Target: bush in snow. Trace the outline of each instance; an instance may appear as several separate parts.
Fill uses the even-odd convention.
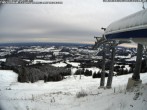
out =
[[[135,65],[134,64],[130,64],[129,66],[130,68],[129,73],[133,73],[135,68]]]
[[[56,74],[52,74],[48,75],[47,81],[60,81],[64,78],[63,77],[61,74],[55,73]]]
[[[122,64],[121,68],[125,68],[124,64],[123,66]]]
[[[128,70],[126,69],[124,69],[124,73],[122,74],[129,74]]]
[[[101,76],[102,72],[100,71],[96,72],[98,73],[94,72],[95,73],[91,76],[94,78],[101,78]],[[108,77],[108,72],[105,71],[105,77]]]
[[[84,74],[84,70],[78,69],[75,73],[75,75],[83,75]]]
[[[71,68],[73,66],[71,64],[67,64],[66,67],[67,68]]]
[[[82,90],[76,93],[76,97],[79,98],[84,97],[88,95],[85,90],[82,89]]]
[[[98,73],[94,72],[92,76],[92,78],[101,78],[101,73],[99,71]]]
[[[143,61],[142,59],[141,69],[142,74],[143,73],[147,72],[147,66],[145,58]]]
[[[66,76],[71,75],[71,69],[69,69],[61,68],[64,70],[60,71],[60,73],[62,76]]]
[[[118,72],[117,71],[117,75],[124,75],[129,74],[129,72],[127,68],[120,68]]]
[[[118,73],[116,74],[119,75],[123,75],[123,70],[124,72],[123,68],[120,68]]]
[[[90,70],[91,71],[87,70],[84,72],[85,77],[86,76],[92,76],[92,71]]]
[[[120,66],[114,66],[114,70],[115,72],[119,72]]]

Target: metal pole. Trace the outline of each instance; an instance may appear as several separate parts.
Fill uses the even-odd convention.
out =
[[[113,44],[112,48],[111,61],[111,63],[108,77],[107,81],[107,85],[106,88],[111,88],[113,76],[114,65],[115,53],[115,46]]]
[[[105,83],[105,67],[106,53],[106,44],[103,44],[103,59],[102,70],[100,83],[100,87],[104,87]]]

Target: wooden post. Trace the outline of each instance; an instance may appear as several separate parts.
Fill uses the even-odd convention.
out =
[[[133,80],[138,81],[140,80],[140,72],[142,60],[143,49],[143,45],[142,44],[138,44],[137,52],[137,56],[136,61],[134,73],[132,77]]]
[[[111,61],[111,63],[108,77],[107,81],[107,85],[106,88],[111,88],[113,76],[114,65],[115,53],[115,45],[114,47],[115,43],[112,47]]]
[[[103,44],[103,59],[102,70],[100,83],[100,87],[102,87],[103,88],[105,84],[105,67],[106,53],[106,46],[107,45]]]

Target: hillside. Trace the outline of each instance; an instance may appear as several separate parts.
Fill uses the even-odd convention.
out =
[[[11,71],[7,70],[0,70],[0,110],[55,110],[108,110],[146,110],[147,108],[147,73],[142,73],[141,76],[143,83],[142,85],[137,87],[133,90],[129,92],[128,93],[125,89],[127,82],[128,78],[132,76],[132,74],[114,77],[113,82],[113,88],[111,89],[98,89],[100,80],[98,79],[93,79],[92,77],[88,77],[82,76],[82,78],[80,81],[79,76],[69,76],[65,79],[59,82],[50,82],[44,83],[43,81],[39,81],[35,83],[21,83],[17,82],[17,74]]]

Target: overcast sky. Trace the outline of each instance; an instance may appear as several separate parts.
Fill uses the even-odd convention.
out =
[[[24,5],[26,4],[20,5],[5,5],[1,8],[0,9],[0,43],[13,42],[63,42],[86,43],[94,43],[95,39],[94,40],[94,36],[100,36],[103,32],[100,27],[106,27],[111,23],[114,21],[133,13],[142,10],[142,3],[114,3],[102,2],[102,0],[62,0],[64,4],[56,5],[46,4],[34,5],[36,4],[30,5]]]

